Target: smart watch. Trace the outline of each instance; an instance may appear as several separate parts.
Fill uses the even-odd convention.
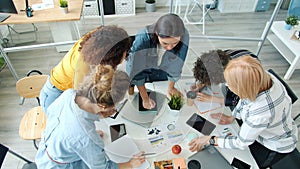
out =
[[[214,145],[216,145],[215,141],[215,137],[217,136],[211,136],[210,140],[209,141],[210,145],[216,146]]]

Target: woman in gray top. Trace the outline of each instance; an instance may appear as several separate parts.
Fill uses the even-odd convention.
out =
[[[181,94],[175,87],[175,82],[179,81],[182,71],[182,69],[187,53],[189,41],[189,34],[179,16],[172,14],[167,14],[159,18],[157,22],[144,28],[138,32],[131,48],[127,62],[126,69],[131,81],[131,91],[134,85],[136,85],[143,101],[143,107],[147,109],[154,108],[156,104],[155,101],[149,98],[145,85],[146,82],[161,81],[168,80],[168,92],[170,95]]]

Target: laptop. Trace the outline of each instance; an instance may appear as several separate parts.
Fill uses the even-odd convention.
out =
[[[0,22],[2,22],[8,18],[9,17],[11,16],[8,14],[4,14],[0,13]]]
[[[230,164],[223,156],[215,147],[210,145],[199,152],[189,157],[187,161],[188,167],[188,169],[229,169],[233,169],[233,168]]]

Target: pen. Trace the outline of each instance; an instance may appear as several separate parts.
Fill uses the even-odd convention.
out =
[[[157,153],[144,153],[143,155],[145,156],[150,155],[155,155]]]

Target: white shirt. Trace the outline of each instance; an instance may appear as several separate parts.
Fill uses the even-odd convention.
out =
[[[243,149],[249,145],[251,145],[255,140],[269,149],[278,152],[283,153],[287,153],[292,151],[296,147],[298,139],[298,130],[296,125],[291,115],[291,109],[292,107],[291,100],[286,91],[284,86],[276,78],[272,76],[273,85],[270,89],[260,93],[257,97],[255,101],[251,102],[250,100],[246,99],[241,99],[232,113],[233,116],[239,119],[242,119],[243,123],[237,136],[232,136],[218,137],[218,146],[222,148],[236,148]]]

